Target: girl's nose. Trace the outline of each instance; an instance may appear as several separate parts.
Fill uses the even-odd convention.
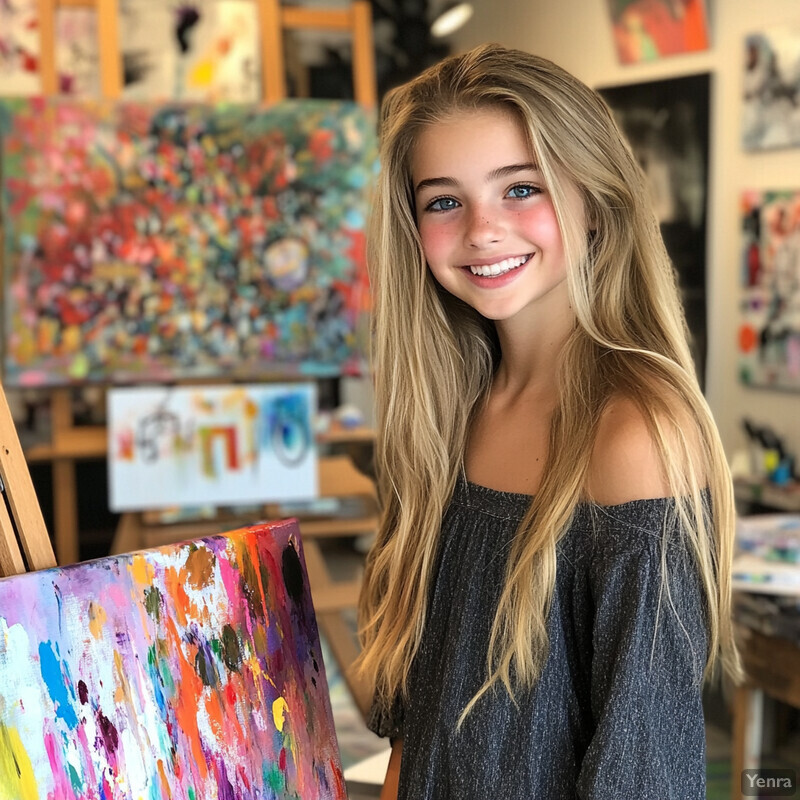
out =
[[[505,235],[504,225],[497,215],[491,213],[486,210],[476,209],[469,216],[465,233],[465,242],[469,247],[480,248],[501,241]]]

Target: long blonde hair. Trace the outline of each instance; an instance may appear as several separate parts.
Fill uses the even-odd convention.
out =
[[[427,268],[416,223],[409,162],[420,130],[457,112],[489,107],[511,111],[524,130],[553,202],[568,255],[568,287],[577,322],[561,356],[558,405],[551,421],[548,461],[539,488],[515,538],[488,648],[486,683],[465,709],[462,719],[486,691],[500,681],[514,698],[515,687],[531,688],[541,673],[548,653],[546,622],[555,582],[557,541],[568,528],[577,504],[585,499],[585,480],[600,415],[613,395],[632,397],[641,408],[659,450],[663,471],[704,586],[709,638],[706,677],[718,661],[735,680],[741,673],[732,633],[730,566],[735,528],[731,481],[717,430],[696,378],[676,281],[648,195],[645,179],[607,108],[597,94],[555,64],[530,54],[487,45],[444,61],[385,97],[381,115],[381,171],[374,199],[368,258],[374,295],[373,352],[378,433],[376,465],[382,514],[376,541],[368,556],[358,615],[363,649],[358,665],[387,708],[406,689],[409,669],[422,635],[443,514],[460,472],[470,423],[488,392],[500,355],[494,326],[438,285]],[[569,214],[565,184],[579,190],[590,232]]]

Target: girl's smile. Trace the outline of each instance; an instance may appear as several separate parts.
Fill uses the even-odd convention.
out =
[[[415,196],[417,225],[428,266],[438,282],[451,293],[468,303],[485,317],[498,321],[510,319],[528,308],[538,307],[559,286],[560,306],[566,303],[566,258],[555,209],[519,123],[505,111],[493,109],[457,113],[424,129],[418,138],[411,165]]]

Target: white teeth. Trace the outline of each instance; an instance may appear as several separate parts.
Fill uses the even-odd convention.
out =
[[[518,267],[526,263],[530,255],[508,258],[494,264],[481,266],[470,266],[470,270],[473,274],[488,277],[498,276]]]

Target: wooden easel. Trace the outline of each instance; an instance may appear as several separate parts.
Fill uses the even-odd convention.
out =
[[[0,500],[0,578],[25,572],[53,567],[56,563],[52,547],[4,392],[0,386],[0,481],[2,492]]]
[[[368,108],[374,108],[377,100],[370,4],[367,0],[355,0],[349,8],[331,10],[282,7],[279,0],[252,0],[258,4],[262,50],[263,100],[269,103],[285,99],[286,92],[283,37],[285,30],[348,31],[352,34],[354,91],[356,101]],[[105,458],[107,451],[107,432],[104,426],[76,426],[74,420],[72,390],[65,388],[50,391],[51,438],[49,442],[30,448],[26,453],[29,463],[51,462],[53,471],[53,528],[55,548],[59,564],[73,563],[79,559],[79,539],[77,497],[76,460]],[[122,93],[122,77],[118,29],[118,0],[40,0],[41,67],[42,92],[49,97],[58,93],[58,80],[55,59],[55,16],[58,8],[92,8],[97,12],[102,97],[115,100]]]

